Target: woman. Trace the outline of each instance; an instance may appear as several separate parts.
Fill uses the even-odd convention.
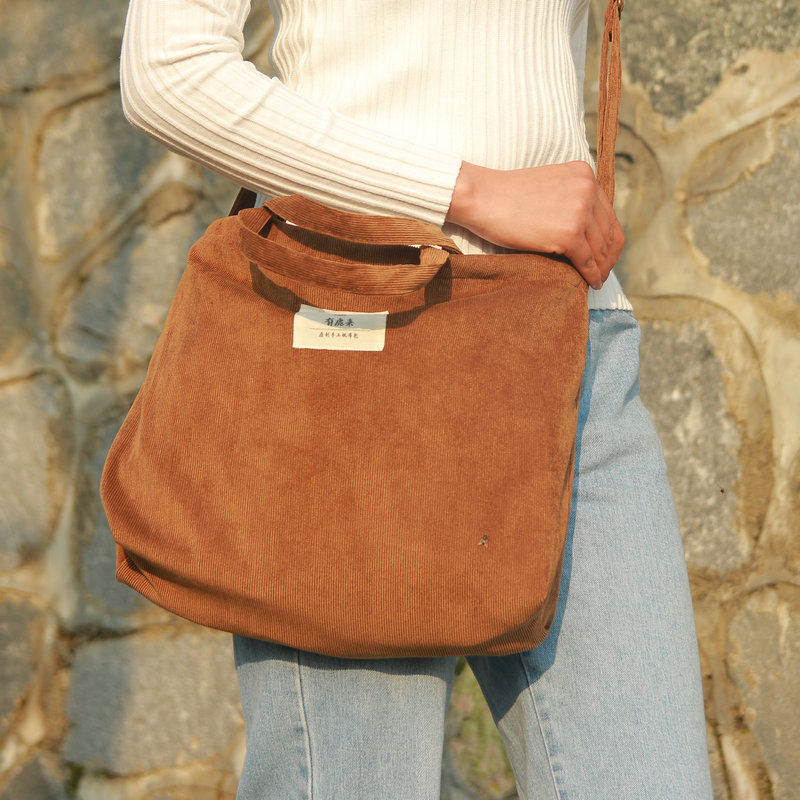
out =
[[[591,286],[589,347],[580,402],[573,505],[556,619],[545,641],[532,651],[501,657],[468,657],[503,738],[521,797],[634,800],[711,800],[696,634],[685,561],[661,447],[638,392],[639,327],[613,270],[625,239],[610,203],[597,182],[584,128],[582,96],[589,0],[500,0],[493,2],[271,0],[276,29],[270,52],[276,78],[268,78],[242,59],[243,27],[250,0],[131,0],[121,52],[121,90],[125,115],[132,124],[186,156],[267,197],[297,192],[348,211],[415,217],[438,225],[467,253],[498,253],[510,249],[565,253]],[[439,794],[445,716],[456,658],[339,659],[234,635],[234,652],[247,730],[247,754],[236,800],[308,798],[437,798]]]

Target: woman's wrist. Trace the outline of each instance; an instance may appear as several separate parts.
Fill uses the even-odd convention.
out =
[[[468,227],[466,223],[471,219],[474,213],[475,201],[476,178],[479,171],[486,169],[462,160],[461,167],[455,185],[449,209],[444,220],[464,227]]]

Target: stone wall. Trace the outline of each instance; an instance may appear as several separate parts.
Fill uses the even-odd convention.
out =
[[[3,0],[0,11],[0,555],[0,800],[231,800],[245,745],[229,636],[193,626],[156,608],[114,580],[114,545],[96,492],[105,454],[138,388],[192,242],[212,219],[226,212],[235,188],[135,131],[122,117],[118,94],[118,56],[125,0],[35,3]],[[625,86],[618,154],[618,208],[629,242],[618,270],[643,325],[642,392],[662,436],[683,529],[701,646],[716,800],[789,800],[800,797],[800,717],[800,549],[795,536],[800,518],[800,270],[800,5],[797,1],[629,0],[623,17]],[[474,679],[461,661],[449,713],[443,796],[453,800],[515,797],[502,747]],[[264,0],[257,0],[248,28],[248,53],[264,72],[271,24]],[[586,108],[595,108],[596,50],[589,52]],[[592,0],[594,22],[604,3]]]

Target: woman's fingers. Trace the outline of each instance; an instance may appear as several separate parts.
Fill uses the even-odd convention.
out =
[[[604,278],[601,271],[587,237],[583,236],[569,251],[565,253],[572,263],[589,285],[596,289],[601,288]]]
[[[600,272],[602,281],[606,280],[611,269],[612,263],[610,259],[611,252],[609,235],[610,229],[610,221],[602,205],[599,201],[595,204],[593,216],[587,223],[586,238]]]
[[[598,185],[592,217],[587,221],[586,234],[586,239],[596,266],[600,275],[599,284],[589,283],[596,289],[600,288],[619,258],[624,242],[624,235],[611,205],[605,193]]]
[[[617,235],[613,220],[608,215],[607,208],[597,195],[604,193],[597,185],[597,192],[584,218],[581,233],[574,241],[567,254],[573,264],[593,288],[600,289],[607,278],[616,260],[617,250],[615,243]]]

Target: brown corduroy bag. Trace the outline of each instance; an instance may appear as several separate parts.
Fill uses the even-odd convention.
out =
[[[470,654],[500,655],[531,649],[544,639],[555,615],[572,491],[578,402],[587,342],[587,284],[564,258],[531,253],[465,255],[435,226],[411,219],[346,213],[296,195],[275,198],[256,208],[241,208],[253,193],[240,193],[231,215],[214,221],[192,248],[138,394],[108,452],[99,489],[117,549],[116,577],[158,605],[200,624],[329,655],[354,658]],[[614,154],[620,86],[619,3],[610,1],[606,15],[601,62],[597,177],[613,202]]]

